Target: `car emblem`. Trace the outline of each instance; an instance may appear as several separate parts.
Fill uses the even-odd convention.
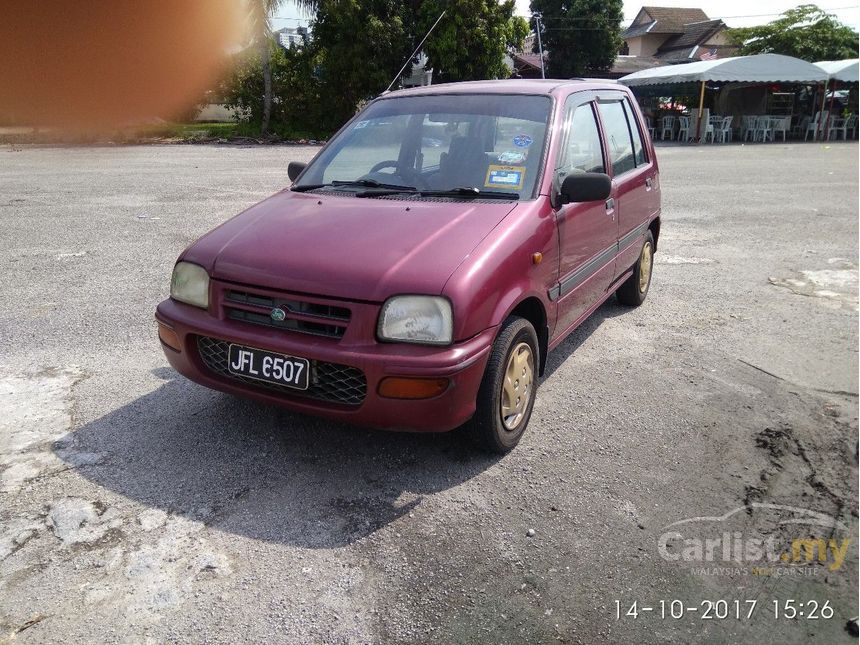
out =
[[[280,322],[285,320],[286,314],[284,310],[280,308],[273,308],[270,314],[271,319],[276,322]]]

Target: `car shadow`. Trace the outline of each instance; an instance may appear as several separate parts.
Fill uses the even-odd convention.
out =
[[[546,367],[542,378],[547,379],[596,331],[605,320],[626,314],[631,311],[630,307],[619,304],[616,297],[612,296],[596,310],[573,332],[560,344],[548,354]]]
[[[492,466],[499,458],[477,453],[461,431],[442,434],[412,434],[371,431],[306,416],[212,391],[186,380],[171,369],[165,367],[152,372],[165,381],[156,390],[73,431],[55,444],[55,453],[89,481],[150,507],[201,521],[214,528],[249,537],[310,548],[342,547],[369,535],[409,513],[427,495],[453,488]],[[77,456],[99,454],[98,463]]]

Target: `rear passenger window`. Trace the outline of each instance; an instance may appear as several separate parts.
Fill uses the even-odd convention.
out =
[[[621,101],[598,103],[604,127],[610,156],[615,176],[619,175],[634,169],[636,164],[630,130],[624,106]]]
[[[605,168],[599,133],[591,102],[574,108],[572,115],[568,114],[569,124],[566,142],[561,154],[561,162],[557,169],[559,175],[578,170],[585,172],[605,172]]]
[[[631,131],[633,143],[635,162],[636,167],[643,165],[647,162],[644,145],[641,132],[638,126],[634,110],[629,101],[630,100],[625,98],[624,105]]]

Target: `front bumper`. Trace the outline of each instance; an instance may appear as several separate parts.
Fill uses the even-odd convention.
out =
[[[180,348],[178,352],[162,342],[163,350],[172,367],[188,378],[210,388],[282,406],[297,411],[363,426],[394,430],[437,432],[452,430],[469,420],[475,412],[475,401],[496,331],[493,327],[464,342],[445,347],[435,347],[379,342],[347,337],[338,340],[268,328],[217,317],[204,310],[168,299],[158,305],[155,319],[175,332]],[[354,404],[311,398],[305,393],[270,389],[211,369],[202,358],[198,344],[200,337],[224,341],[309,359],[313,364],[324,363],[361,370],[366,380],[366,393],[360,403]],[[429,399],[409,400],[381,397],[377,392],[379,381],[388,376],[415,377],[447,377],[451,383],[442,394]],[[365,329],[374,329],[375,319],[360,325]]]

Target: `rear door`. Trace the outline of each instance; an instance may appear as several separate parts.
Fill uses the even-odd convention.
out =
[[[606,202],[572,203],[562,206],[556,213],[560,247],[560,280],[555,294],[559,303],[559,322],[557,328],[563,336],[605,294],[614,277],[618,229],[612,199]],[[607,172],[597,115],[596,96],[592,93],[575,93],[566,100],[563,141],[555,166],[553,178],[557,188],[567,174],[581,172]]]
[[[619,246],[616,275],[620,277],[635,264],[639,256],[643,237],[651,217],[659,207],[656,165],[650,157],[639,113],[625,93],[617,92],[602,93],[598,105],[611,164],[611,175],[613,179],[613,194],[618,221]]]

